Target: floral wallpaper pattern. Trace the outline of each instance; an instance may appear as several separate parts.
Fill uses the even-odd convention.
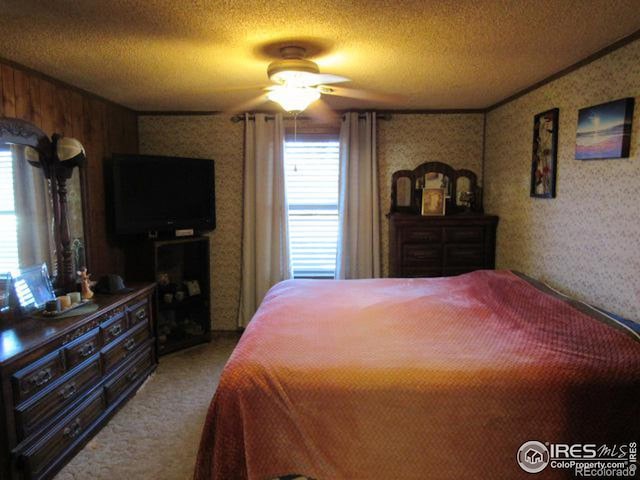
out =
[[[237,316],[240,289],[242,213],[243,151],[243,123],[232,123],[227,116],[139,116],[140,153],[215,159],[215,177],[217,226],[215,230],[209,234],[210,240],[211,268],[212,330],[235,330],[237,325]]]
[[[412,169],[427,161],[438,161],[450,164],[456,169],[465,168],[473,171],[478,175],[479,183],[482,184],[482,159],[484,114],[393,114],[390,120],[377,120],[378,130],[377,145],[379,178],[382,269],[383,276],[389,276],[389,236],[387,215],[391,204],[391,179],[393,172],[403,169]]]
[[[540,279],[578,298],[636,321],[640,321],[640,211],[637,204],[640,185],[640,41],[636,41],[487,114],[485,164],[485,210],[500,217],[497,241],[497,267],[515,269]],[[629,159],[575,161],[575,144],[578,109],[625,97],[636,97]],[[559,125],[557,199],[529,198],[533,118],[536,113],[559,107]]]

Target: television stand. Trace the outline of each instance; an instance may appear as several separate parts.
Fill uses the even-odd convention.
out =
[[[156,281],[157,285],[156,309],[157,313],[157,335],[158,353],[162,355],[211,340],[211,306],[209,237],[204,236],[142,241],[127,252],[127,278],[143,279]]]

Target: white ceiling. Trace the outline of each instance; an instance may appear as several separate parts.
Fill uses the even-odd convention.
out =
[[[336,108],[442,109],[487,107],[640,29],[640,0],[566,0],[348,1],[215,1],[125,0],[95,1],[53,0],[0,0],[0,56],[137,110],[227,110],[257,105],[244,103],[260,95],[260,90],[251,86],[267,85],[266,68],[271,59],[268,46],[284,40],[306,40],[320,48],[314,57],[323,72],[339,74],[353,79],[344,86],[394,95],[389,102],[329,98],[327,103]]]

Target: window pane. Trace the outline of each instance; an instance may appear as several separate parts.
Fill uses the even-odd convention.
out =
[[[14,192],[13,165],[11,152],[7,149],[0,149],[0,273],[17,270],[18,266],[17,221],[15,213]]]
[[[339,141],[302,141],[302,142],[285,142],[285,160],[286,184],[289,207],[290,260],[295,278],[308,277],[334,278],[338,231],[338,191],[339,169]]]

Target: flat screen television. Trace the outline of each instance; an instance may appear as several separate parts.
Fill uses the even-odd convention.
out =
[[[146,155],[127,155],[117,154],[112,157],[112,194],[115,234],[132,234],[156,231],[163,232],[180,229],[193,229],[199,231],[209,231],[215,229],[216,223],[215,209],[214,160]]]

